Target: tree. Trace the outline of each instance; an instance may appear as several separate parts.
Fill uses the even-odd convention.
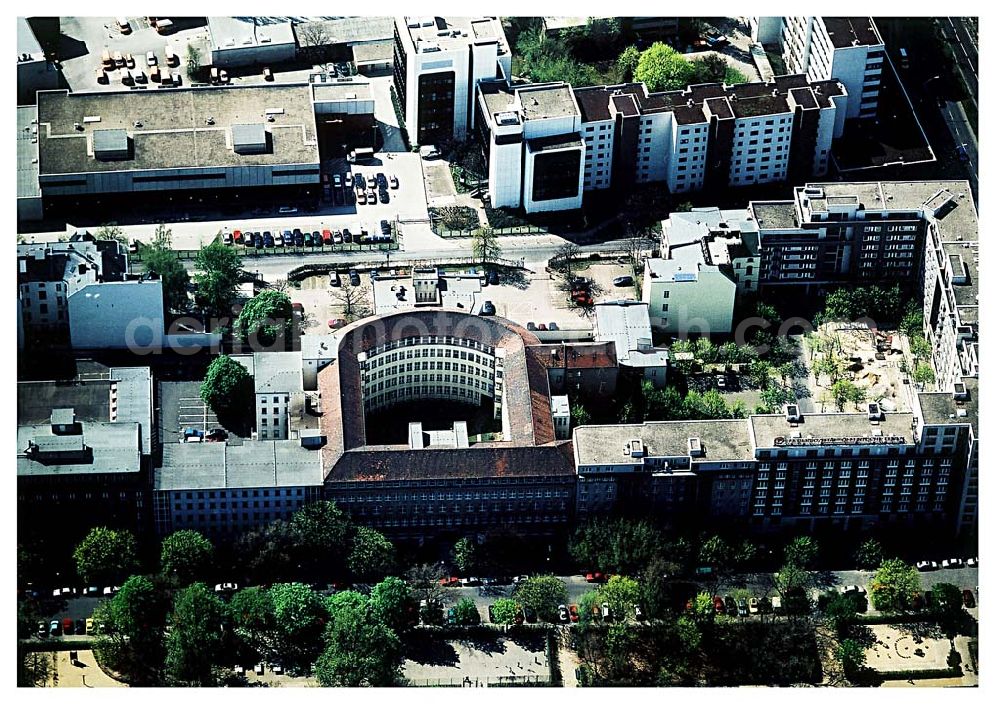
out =
[[[292,516],[291,527],[295,535],[298,548],[297,558],[304,572],[311,578],[321,578],[342,572],[344,568],[343,551],[347,545],[352,529],[350,519],[334,502],[324,500],[306,504]]]
[[[201,67],[201,50],[194,44],[188,44],[186,52],[185,62],[187,74],[190,79],[194,80]]]
[[[447,229],[453,231],[458,231],[471,228],[470,224],[479,225],[478,215],[468,207],[454,205],[436,208],[435,215],[437,220]]]
[[[123,229],[119,226],[111,224],[105,224],[98,229],[94,237],[98,240],[114,240],[126,245],[128,244],[128,238]]]
[[[453,608],[455,621],[456,625],[478,625],[481,621],[480,614],[474,601],[470,598],[465,597],[459,600]]]
[[[121,586],[118,592],[95,611],[95,618],[105,629],[99,632],[95,645],[95,651],[102,662],[127,678],[132,686],[157,686],[160,682],[165,653],[163,638],[163,631],[169,606],[165,594],[155,587],[149,578],[142,576],[130,576]]]
[[[161,280],[168,308],[173,312],[187,312],[189,299],[188,293],[189,275],[171,245],[171,230],[161,224],[157,228],[152,243],[140,245],[139,252],[146,275],[155,276]]]
[[[339,288],[331,289],[330,294],[331,298],[343,307],[345,316],[348,320],[366,317],[371,313],[370,296],[370,288],[366,286],[354,286],[345,280]]]
[[[278,519],[265,526],[252,529],[242,535],[235,546],[237,556],[242,560],[250,577],[259,583],[270,583],[276,580],[297,577],[298,571],[296,561],[302,559],[301,537],[296,533],[291,524],[284,520]]]
[[[171,630],[167,640],[166,669],[174,684],[201,686],[211,686],[215,684],[213,677],[213,665],[218,664],[223,650],[222,624],[226,609],[224,602],[203,583],[198,582],[180,591],[175,599],[171,620]]]
[[[510,598],[501,598],[496,601],[493,606],[494,613],[493,614],[495,623],[499,625],[514,625],[519,608],[518,602]]]
[[[402,646],[396,633],[378,619],[372,609],[367,606],[362,608],[350,607],[341,608],[333,615],[325,633],[325,648],[316,663],[316,676],[322,686],[331,687],[392,686],[397,682],[402,656]]]
[[[726,80],[728,65],[724,58],[717,54],[710,54],[704,57],[694,60],[691,64],[691,72],[690,83],[718,83]]]
[[[577,402],[572,405],[570,412],[571,414],[571,420],[573,427],[588,425],[591,420],[590,414],[586,407],[581,402]]]
[[[565,583],[560,579],[552,575],[532,576],[520,584],[514,592],[513,596],[523,607],[535,610],[541,619],[548,622],[555,622],[558,617],[558,605],[567,603],[568,595]]]
[[[880,611],[905,610],[909,608],[914,594],[920,592],[920,582],[918,573],[913,566],[899,559],[890,559],[883,562],[876,572],[871,586],[872,592],[872,602],[875,609]]]
[[[450,574],[443,564],[423,564],[410,568],[406,575],[415,600],[424,602],[429,606],[439,606],[451,601],[456,594],[453,589],[441,585],[439,581]]]
[[[796,403],[796,398],[794,392],[790,389],[779,386],[772,382],[766,389],[761,392],[761,398],[762,406],[766,408],[768,413],[776,411],[782,407],[785,403]]]
[[[784,604],[787,605],[786,600],[789,596],[798,595],[809,583],[809,575],[804,569],[791,563],[787,563],[779,569],[776,578],[776,586]]]
[[[642,53],[634,73],[635,79],[640,82],[644,82],[650,92],[658,92],[685,88],[690,82],[692,72],[691,65],[682,55],[672,48],[662,42],[656,42]]]
[[[325,600],[325,606],[328,613],[329,617],[333,617],[344,609],[349,609],[361,611],[370,605],[370,599],[363,594],[357,591],[350,590],[348,591],[342,591],[327,597]]]
[[[270,591],[274,612],[277,651],[281,657],[293,667],[306,671],[322,649],[321,632],[328,618],[327,609],[322,597],[303,583],[281,583],[273,586]]]
[[[570,553],[579,563],[591,569],[614,573],[639,573],[656,556],[663,543],[662,533],[649,522],[615,518],[596,520],[576,529],[570,545]]]
[[[932,587],[930,608],[938,617],[940,627],[949,637],[953,637],[961,632],[963,626],[969,617],[964,608],[962,593],[957,586],[947,583],[937,583]]]
[[[325,24],[321,22],[306,22],[295,25],[295,33],[299,40],[300,47],[307,48],[307,53],[317,58],[324,57],[324,47],[332,43]]]
[[[925,362],[918,362],[913,372],[913,380],[918,383],[926,385],[935,383],[936,375],[932,366]]]
[[[851,403],[857,405],[865,400],[866,395],[864,390],[848,380],[845,379],[835,382],[831,388],[831,392],[838,410],[843,411],[846,404]]]
[[[210,315],[219,316],[230,314],[240,282],[242,267],[242,260],[234,248],[224,244],[218,239],[200,248],[195,257],[196,302]]]
[[[367,527],[359,527],[355,530],[350,552],[347,558],[347,564],[350,571],[357,577],[365,579],[370,578],[383,577],[392,570],[395,560],[395,547],[381,532]]]
[[[287,294],[276,290],[263,290],[245,304],[235,323],[235,331],[243,341],[255,340],[265,346],[269,346],[282,336],[289,338],[291,334],[291,326],[293,316],[291,302]]]
[[[627,82],[632,81],[640,60],[640,51],[633,45],[629,45],[619,56],[617,62],[617,67],[622,76],[622,81]]]
[[[452,559],[460,573],[464,575],[469,574],[476,564],[477,548],[474,542],[466,537],[464,537],[455,543],[452,550]]]
[[[884,559],[884,552],[881,543],[874,539],[868,539],[860,545],[854,556],[855,561],[859,569],[866,570],[873,570],[877,569]]]
[[[703,625],[712,623],[715,617],[714,600],[711,594],[706,591],[701,591],[695,596],[690,612],[696,622]]]
[[[785,560],[787,564],[791,564],[804,569],[808,569],[814,566],[819,554],[819,548],[818,543],[814,538],[807,536],[800,536],[793,539],[785,548]]]
[[[74,550],[73,555],[79,576],[88,584],[99,585],[108,585],[119,582],[138,568],[136,540],[133,534],[126,530],[109,529],[105,527],[93,528]]]
[[[200,397],[217,414],[222,415],[238,413],[248,415],[253,399],[253,378],[245,367],[235,360],[221,353],[210,364],[200,388]]]
[[[502,248],[496,235],[492,227],[486,226],[480,226],[473,234],[472,252],[475,259],[481,263],[485,269],[489,264],[497,262],[501,258],[502,252]]]
[[[856,676],[865,664],[865,654],[864,649],[860,643],[853,639],[848,638],[843,640],[837,647],[835,653],[837,658],[842,664],[846,676],[851,677]]]
[[[632,614],[640,596],[640,587],[638,582],[628,576],[618,575],[612,575],[601,591],[602,598],[608,605],[615,617],[623,619]]]
[[[843,594],[838,593],[827,605],[824,611],[825,618],[829,626],[836,632],[837,636],[841,638],[845,637],[851,624],[857,617],[857,612],[855,602],[853,599]]]
[[[388,576],[372,588],[369,601],[377,617],[384,623],[398,632],[409,624],[408,610],[410,606],[412,590],[406,582],[396,576]]]
[[[161,569],[163,574],[170,577],[179,585],[190,583],[204,574],[210,569],[214,555],[214,548],[211,542],[196,530],[178,530],[165,538],[161,546]]]
[[[227,609],[235,634],[259,656],[267,656],[275,644],[276,625],[272,595],[267,588],[256,586],[243,589],[235,593],[230,600]]]

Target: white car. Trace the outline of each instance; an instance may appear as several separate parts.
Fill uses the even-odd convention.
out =
[[[106,597],[110,597],[117,593],[121,588],[117,586],[109,586],[103,588],[102,595]]]
[[[964,566],[964,563],[961,559],[954,558],[950,559],[946,559],[941,562],[941,569],[960,568]]]
[[[979,565],[978,561],[978,557],[971,557],[966,560],[966,565],[970,568],[975,568]]]
[[[924,571],[924,572],[937,570],[938,566],[937,562],[925,560],[923,561],[917,562],[916,567],[918,571]]]
[[[222,238],[223,244],[228,245],[233,245],[233,239],[232,234],[228,233],[224,233]]]
[[[841,593],[844,594],[855,593],[863,595],[867,595],[864,587],[857,585],[846,585],[841,587]]]
[[[748,602],[749,608],[749,612],[752,614],[757,614],[759,611],[759,601],[756,597],[751,597]]]
[[[157,59],[155,53],[151,50],[146,53],[147,66],[152,67],[157,66]]]
[[[567,622],[569,618],[567,605],[561,604],[558,607],[558,616],[560,622]]]
[[[215,592],[234,592],[238,590],[238,586],[236,583],[229,582],[225,583],[216,584],[214,588]]]

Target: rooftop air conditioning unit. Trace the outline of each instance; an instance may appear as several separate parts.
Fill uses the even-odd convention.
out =
[[[955,401],[964,401],[970,399],[966,385],[962,382],[954,382],[953,388]]]
[[[872,402],[867,404],[868,416],[869,420],[873,422],[882,420],[883,416],[883,413],[878,403]]]
[[[786,404],[784,407],[785,419],[790,423],[798,423],[801,419],[799,408],[796,404]]]
[[[625,445],[625,450],[626,454],[633,458],[642,458],[644,455],[644,447],[641,439],[633,439]]]
[[[689,457],[704,457],[704,452],[701,440],[699,437],[690,437],[687,439],[688,453]]]

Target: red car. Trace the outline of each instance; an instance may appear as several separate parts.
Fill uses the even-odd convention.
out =
[[[461,585],[460,578],[453,576],[449,577],[445,577],[439,580],[439,585],[446,587],[455,587]]]
[[[347,325],[347,321],[341,317],[336,319],[331,319],[328,321],[328,325],[331,330],[338,329]]]
[[[586,575],[586,583],[601,583],[605,581],[605,575],[601,572],[595,571],[593,572],[588,572]]]
[[[62,620],[62,627],[64,635],[74,634],[74,627],[73,620],[67,617]]]
[[[714,608],[716,613],[725,613],[725,604],[722,598],[718,596],[713,597],[713,602]]]
[[[244,236],[241,231],[237,230],[232,231],[232,236],[235,243],[240,244],[244,244]]]
[[[579,622],[580,618],[577,605],[570,605],[568,609],[571,622],[575,623]]]
[[[333,245],[334,241],[332,233],[330,230],[322,230],[322,240],[325,245]]]

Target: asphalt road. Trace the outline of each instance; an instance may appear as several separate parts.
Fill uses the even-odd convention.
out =
[[[978,139],[971,127],[964,109],[960,103],[945,101],[939,108],[943,119],[955,143],[957,150],[964,145],[968,159],[965,163],[974,192],[978,195]]]
[[[979,55],[978,50],[978,27],[974,25],[974,18],[955,18],[949,17],[943,19],[950,43],[958,61],[958,68],[969,90],[973,102],[978,109],[979,79],[978,74]]]

